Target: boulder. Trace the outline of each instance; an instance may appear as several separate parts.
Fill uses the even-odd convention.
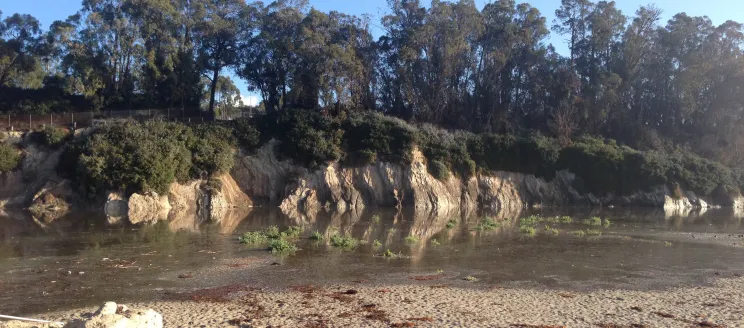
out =
[[[161,220],[167,220],[168,214],[171,208],[169,203],[168,196],[161,196],[154,192],[143,194],[132,194],[129,199],[128,204],[128,217],[131,224],[153,224]]]
[[[70,212],[71,204],[69,203],[75,199],[75,193],[69,180],[64,180],[59,183],[49,182],[38,192],[34,196],[29,211],[36,217],[47,223],[48,223]]]
[[[64,326],[66,328],[163,328],[163,320],[160,314],[151,309],[130,309],[126,306],[117,304],[113,302],[107,302],[88,319],[79,319],[71,321]]]

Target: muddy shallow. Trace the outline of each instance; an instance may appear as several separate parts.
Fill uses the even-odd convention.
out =
[[[718,278],[735,278],[744,273],[744,228],[739,217],[729,210],[712,210],[702,214],[671,215],[662,211],[635,209],[598,210],[563,208],[516,214],[495,214],[503,226],[493,231],[477,231],[484,215],[471,215],[450,229],[446,225],[454,217],[371,211],[362,214],[322,215],[311,218],[289,218],[274,210],[264,209],[233,213],[218,223],[200,223],[194,218],[183,218],[146,227],[106,227],[104,218],[94,214],[78,213],[48,224],[37,222],[21,214],[0,218],[0,314],[22,315],[92,306],[107,300],[122,302],[146,302],[177,299],[199,289],[224,286],[280,291],[289,286],[312,284],[323,286],[356,284],[446,286],[466,289],[517,288],[579,292],[610,289],[653,290],[710,285]],[[548,224],[560,230],[559,236],[538,235],[528,239],[518,232],[518,220],[503,220],[533,213],[545,216],[572,215],[577,222],[594,215],[609,218],[613,223],[598,237],[576,237],[567,232],[588,227],[579,224]],[[280,257],[264,250],[247,247],[236,242],[242,232],[264,229],[272,224],[281,227],[300,224],[305,230],[298,244],[301,250],[292,255]],[[308,239],[313,230],[329,236],[334,233],[350,234],[365,242],[354,250],[342,250]],[[395,260],[377,256],[389,249],[404,256]],[[416,236],[418,243],[404,242],[407,236]],[[477,278],[476,282],[464,280],[469,276]],[[383,246],[373,247],[376,239]]]

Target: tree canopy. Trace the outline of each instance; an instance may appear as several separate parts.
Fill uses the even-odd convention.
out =
[[[376,40],[372,35],[370,18],[315,10],[304,0],[281,0],[248,4],[241,0],[84,0],[78,13],[43,30],[36,18],[22,13],[0,18],[0,110],[34,112],[129,108],[202,108],[212,114],[237,106],[234,85],[225,76],[232,75],[246,81],[250,90],[260,94],[267,113],[302,108],[336,114],[351,111],[378,111],[414,122],[425,122],[477,132],[524,134],[537,131],[567,143],[584,133],[610,138],[639,149],[658,150],[687,147],[702,155],[733,165],[744,161],[744,27],[733,20],[715,26],[708,17],[696,17],[681,13],[662,23],[660,8],[642,6],[634,13],[623,13],[613,1],[563,0],[550,23],[536,7],[513,0],[496,0],[479,9],[473,0],[444,1],[388,0],[389,10],[379,23],[383,34]],[[562,56],[546,41],[551,31],[564,36],[570,52]]]

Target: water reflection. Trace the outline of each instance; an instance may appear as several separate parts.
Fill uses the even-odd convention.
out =
[[[0,293],[0,312],[20,314],[69,306],[89,305],[109,299],[126,300],[149,299],[163,296],[156,288],[183,288],[240,283],[274,286],[367,279],[390,283],[407,282],[410,274],[435,272],[440,269],[455,277],[474,274],[485,284],[559,286],[585,286],[641,288],[699,283],[709,270],[725,273],[744,271],[744,255],[740,250],[744,237],[741,216],[729,209],[711,209],[707,211],[671,215],[665,210],[641,209],[544,208],[493,213],[453,211],[422,212],[411,209],[371,209],[341,213],[320,210],[309,216],[289,216],[272,207],[226,211],[221,217],[206,220],[197,213],[171,211],[167,219],[148,226],[108,225],[104,216],[97,213],[74,213],[45,224],[21,212],[0,216],[0,271],[3,283]],[[239,245],[236,237],[244,232],[263,230],[270,226],[302,226],[305,232],[297,242],[301,250],[281,261],[262,248]],[[563,225],[548,223],[561,230],[559,235],[526,238],[519,233],[519,218],[529,215],[574,217],[576,223]],[[579,221],[595,216],[610,218],[613,223],[601,237],[581,238],[570,235],[568,231],[586,229]],[[363,242],[355,250],[339,250],[328,245],[327,238],[335,234],[351,236]],[[485,218],[496,221],[501,227],[488,231],[478,231]],[[405,255],[398,260],[374,256],[388,249]],[[325,243],[310,242],[309,235],[316,231],[327,237]],[[196,278],[189,280],[178,279],[178,274],[193,271]],[[270,264],[276,261],[282,262],[281,270]],[[714,233],[718,239],[699,237]]]

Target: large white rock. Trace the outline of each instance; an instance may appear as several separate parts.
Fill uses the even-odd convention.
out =
[[[118,305],[113,302],[106,302],[90,319],[84,320],[75,320],[65,325],[64,328],[163,328],[163,320],[160,314],[151,309],[130,309],[123,305]]]

